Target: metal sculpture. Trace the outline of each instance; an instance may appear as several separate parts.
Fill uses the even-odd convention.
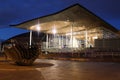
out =
[[[18,65],[23,65],[27,66],[28,65],[32,65],[35,60],[39,55],[39,51],[37,46],[35,45],[31,45],[31,47],[20,44],[16,43],[18,44],[11,44],[12,46],[11,47],[7,46],[8,47],[5,46],[4,50],[5,48],[5,54],[6,54]]]

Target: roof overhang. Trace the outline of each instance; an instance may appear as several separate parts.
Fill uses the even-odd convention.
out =
[[[65,10],[58,12],[57,13],[42,17],[41,17],[28,21],[15,25],[12,25],[19,28],[22,28],[30,30],[35,30],[36,32],[37,28],[35,27],[39,26],[41,28],[40,31],[46,33],[52,34],[52,29],[54,28],[56,29],[58,34],[64,34],[69,33],[71,32],[71,28],[73,32],[84,31],[82,30],[87,30],[95,28],[102,27],[106,28],[114,32],[117,32],[118,30],[109,24],[105,22],[105,21],[98,17],[94,14],[89,11],[85,8],[77,4],[78,5],[75,5],[65,9]]]

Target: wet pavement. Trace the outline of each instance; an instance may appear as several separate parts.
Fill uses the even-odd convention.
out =
[[[72,61],[56,60],[39,59],[38,58],[33,66],[17,66],[14,64],[10,62],[0,62],[0,80],[120,80],[120,63],[104,62],[86,62]]]

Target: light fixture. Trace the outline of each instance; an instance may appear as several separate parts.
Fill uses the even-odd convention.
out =
[[[57,32],[55,28],[54,27],[52,31],[54,35],[55,33],[56,35],[56,31]]]
[[[55,24],[53,30],[52,28],[52,33],[55,34],[57,33],[55,26]]]
[[[39,20],[38,19],[38,24],[36,26],[36,30],[39,31],[41,30],[39,29],[41,29]]]
[[[36,27],[36,30],[39,31],[40,31],[41,27],[40,28],[39,23]]]

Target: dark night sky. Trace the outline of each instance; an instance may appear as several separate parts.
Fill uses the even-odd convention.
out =
[[[32,19],[43,16],[50,14],[52,14],[61,10],[70,6],[71,5],[78,3],[92,12],[103,19],[104,20],[115,27],[115,28],[120,29],[120,0],[0,0],[0,28],[7,27],[12,24],[16,24]]]

